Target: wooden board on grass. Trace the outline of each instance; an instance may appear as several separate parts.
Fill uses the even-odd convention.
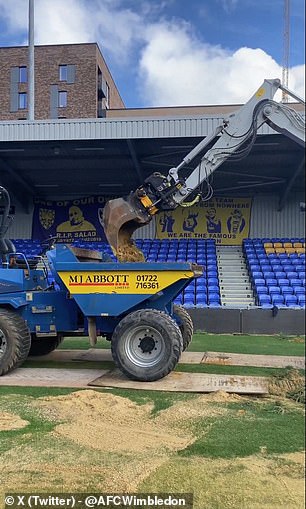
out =
[[[206,364],[263,367],[282,368],[289,367],[297,369],[305,369],[305,358],[300,356],[261,355],[257,354],[243,354],[237,353],[215,352],[210,351],[208,352],[183,352],[178,363],[189,364]],[[93,361],[97,362],[112,361],[112,355],[110,349],[99,349],[91,348],[87,350],[57,350],[46,356],[38,357],[31,357],[31,361],[39,361],[50,360],[58,362],[77,361]]]
[[[14,386],[37,387],[54,387],[77,388],[86,388],[89,382],[107,372],[106,370],[88,369],[69,369],[47,368],[19,368],[1,377],[0,378],[0,386]]]
[[[206,393],[220,391],[231,393],[244,394],[267,394],[269,381],[267,377],[222,375],[210,374],[173,372],[163,379],[153,382],[143,382],[133,381],[124,376],[117,368],[90,382],[88,386],[100,387],[123,388],[161,391]]]

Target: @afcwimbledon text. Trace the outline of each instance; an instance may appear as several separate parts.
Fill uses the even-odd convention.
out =
[[[113,493],[59,493],[55,494],[37,493],[6,493],[4,499],[5,504],[4,509],[36,509],[45,508],[49,509],[54,508],[69,509],[73,508],[80,509],[90,509],[103,508],[113,509],[138,508],[163,509],[176,508],[193,509],[193,493],[153,493],[135,494]]]

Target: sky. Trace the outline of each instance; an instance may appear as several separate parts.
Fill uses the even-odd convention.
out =
[[[239,104],[248,100],[265,78],[282,78],[284,18],[284,0],[80,0],[35,0],[35,44],[51,44],[97,42],[102,52],[126,107],[130,108],[168,106],[223,104]],[[290,0],[289,88],[304,98],[305,82],[305,24],[304,0]],[[27,44],[28,0],[0,0],[0,46],[11,46]]]

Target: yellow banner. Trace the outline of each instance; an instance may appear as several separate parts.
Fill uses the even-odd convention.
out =
[[[85,272],[81,271],[75,272],[59,272],[60,277],[71,294],[90,294],[94,293],[113,294],[155,294],[181,279],[185,279],[192,278],[195,274],[191,271],[166,271],[160,271],[130,272],[126,271],[94,272]]]
[[[190,238],[197,239],[214,239],[216,244],[229,245],[241,245],[243,239],[249,236],[250,221],[252,198],[228,198],[216,197],[208,201],[201,202],[191,207],[179,207],[173,211],[167,211],[159,213],[156,217],[156,235],[158,239],[186,239]]]

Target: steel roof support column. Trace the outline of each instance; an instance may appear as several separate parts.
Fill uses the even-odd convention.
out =
[[[35,85],[34,80],[34,0],[29,0],[29,33],[28,38],[29,36],[28,61],[28,71],[29,69],[28,76],[28,120],[34,120],[35,116],[34,109],[34,89]]]
[[[304,155],[301,161],[296,170],[291,177],[286,183],[282,194],[279,199],[278,211],[282,211],[285,205],[288,196],[293,186],[296,179],[304,168],[305,168],[305,157]]]
[[[29,210],[29,195],[32,199],[35,195],[35,191],[13,168],[12,169],[6,161],[0,159],[0,169],[6,171],[16,182],[21,185],[16,185],[16,191],[14,188],[14,193],[17,198],[24,209],[28,214]]]
[[[126,139],[127,143],[130,154],[137,173],[138,179],[139,177],[139,182],[142,184],[144,180],[144,177],[143,172],[141,167],[135,150],[134,144],[130,139]]]

